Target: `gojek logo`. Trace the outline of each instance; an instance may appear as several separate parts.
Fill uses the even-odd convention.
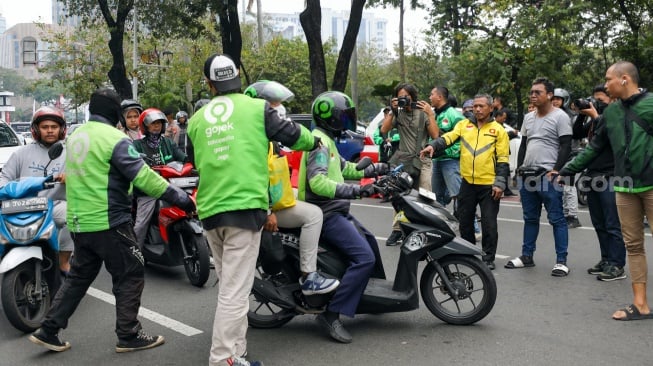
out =
[[[221,133],[234,129],[233,124],[230,120],[230,118],[233,113],[234,108],[233,101],[229,98],[222,95],[211,100],[204,110],[204,117],[207,122],[213,126],[206,128],[205,132],[208,139],[214,135],[220,135]]]

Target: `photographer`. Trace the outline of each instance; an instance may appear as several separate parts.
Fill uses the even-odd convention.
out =
[[[386,134],[396,127],[401,137],[398,148],[389,160],[392,167],[403,163],[404,170],[412,176],[417,187],[431,190],[431,167],[432,163],[430,158],[420,158],[419,153],[423,146],[427,144],[429,137],[438,138],[439,131],[435,118],[435,113],[426,101],[417,101],[417,89],[411,84],[400,83],[395,88],[391,102],[390,111],[385,115],[381,125],[381,133]],[[397,224],[394,224],[391,236],[386,240],[386,245],[398,245],[402,235]]]
[[[617,210],[615,193],[612,186],[614,173],[614,158],[610,144],[590,163],[577,184],[587,192],[588,207],[591,220],[597,235],[600,247],[601,259],[596,265],[587,270],[589,274],[596,275],[600,281],[612,281],[627,278],[624,269],[626,252]],[[605,122],[602,116],[603,111],[611,101],[602,83],[594,87],[592,97],[587,99],[579,99],[574,101],[574,105],[578,108],[580,114],[574,124],[573,132],[574,138],[587,138],[591,142],[594,136],[601,132],[605,127]]]

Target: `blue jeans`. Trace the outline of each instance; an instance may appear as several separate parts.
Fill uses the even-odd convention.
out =
[[[432,171],[432,187],[433,191],[436,195],[436,201],[445,206],[450,203],[451,199],[457,197],[459,193],[461,184],[460,167],[460,161],[457,159],[448,159],[444,160],[433,160]]]
[[[611,265],[622,267],[625,265],[626,250],[622,234],[618,213],[616,207],[616,196],[611,186],[604,189],[592,189],[587,192],[587,198],[590,217],[598,238],[600,247],[601,259],[606,261]]]
[[[536,249],[536,242],[539,231],[541,211],[543,204],[546,210],[548,222],[553,226],[553,231],[556,255],[556,263],[566,263],[568,244],[568,231],[567,222],[563,213],[562,203],[563,187],[557,184],[550,182],[546,175],[536,178],[519,179],[520,197],[522,205],[524,225],[523,236],[522,255],[527,256],[533,256]]]

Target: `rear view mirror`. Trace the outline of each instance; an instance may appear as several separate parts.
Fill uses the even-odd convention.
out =
[[[54,160],[61,156],[61,155],[63,151],[63,143],[62,141],[58,141],[52,145],[51,146],[48,150],[48,155],[50,160]]]

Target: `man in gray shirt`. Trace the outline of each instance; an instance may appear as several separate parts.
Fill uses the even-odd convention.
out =
[[[558,172],[568,160],[571,148],[572,131],[568,115],[560,109],[553,107],[551,101],[555,87],[548,79],[540,78],[533,81],[529,95],[530,101],[537,108],[534,112],[526,115],[521,129],[522,138],[518,158],[518,168],[520,191],[524,222],[522,255],[509,261],[504,268],[534,267],[533,255],[535,251],[542,205],[546,208],[549,223],[553,226],[553,230],[556,254],[556,262],[552,270],[552,276],[563,277],[569,273],[569,269],[566,265],[568,242],[568,229],[562,206],[562,187],[555,182]]]

